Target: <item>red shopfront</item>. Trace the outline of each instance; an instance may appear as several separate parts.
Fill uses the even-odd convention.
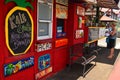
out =
[[[69,46],[73,45],[74,44],[80,43],[82,44],[86,42],[87,38],[88,35],[86,33],[84,23],[85,25],[84,12],[84,8],[80,4],[70,3],[69,5],[67,0],[37,0],[26,0],[28,1],[23,0],[23,2],[18,0],[13,1],[5,0],[1,0],[1,7],[0,9],[2,13],[0,16],[1,21],[0,22],[0,29],[1,27],[0,36],[1,36],[0,43],[0,57],[1,55],[0,62],[0,72],[1,70],[0,79],[3,80],[36,80],[45,79],[53,74],[62,70],[67,67],[66,65],[68,64],[69,58]],[[83,47],[84,46],[81,46],[81,51]],[[82,51],[81,54],[82,56]]]

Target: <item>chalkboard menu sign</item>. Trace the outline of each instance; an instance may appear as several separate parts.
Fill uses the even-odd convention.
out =
[[[16,7],[12,9],[8,14],[6,18],[6,28],[5,26],[6,34],[6,40],[7,46],[10,51],[13,55],[17,55],[26,53],[26,52],[30,47],[32,43],[33,39],[33,21],[31,16],[27,9],[19,7]]]

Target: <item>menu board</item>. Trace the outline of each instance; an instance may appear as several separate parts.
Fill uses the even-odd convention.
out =
[[[68,7],[56,4],[56,17],[59,18],[63,19],[67,19],[68,15]]]
[[[26,9],[24,10],[20,10],[19,7],[15,7],[14,9],[9,12],[6,18],[6,28],[5,26],[6,34],[6,40],[7,46],[10,51],[13,55],[17,55],[22,53],[22,54],[26,52],[29,48],[33,40],[33,24],[32,19],[30,15]]]
[[[94,28],[89,28],[89,31],[88,38],[89,36],[88,41],[90,41],[94,40],[99,39],[99,28],[98,28],[92,27]]]

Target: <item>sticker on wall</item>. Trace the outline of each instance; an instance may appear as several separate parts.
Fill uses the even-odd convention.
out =
[[[34,65],[34,57],[31,57],[18,61],[7,64],[4,65],[4,76],[8,76],[12,74],[14,74],[20,71],[30,67]]]
[[[78,39],[84,37],[84,30],[76,30],[75,38]]]
[[[78,20],[78,27],[81,28],[82,28],[82,17],[79,17]]]
[[[50,54],[46,54],[44,55],[39,57],[38,62],[38,66],[39,70],[43,70],[49,67],[50,67],[50,62],[51,58],[50,60]]]
[[[60,39],[55,41],[55,47],[57,47],[66,46],[68,43],[68,39],[64,38],[65,39]]]
[[[48,42],[46,43],[37,44],[37,50],[35,51],[39,52],[52,49],[52,43]]]
[[[6,0],[6,4],[7,3],[12,1],[15,2],[18,6],[15,7],[9,11],[6,17],[5,22],[5,30],[6,40],[6,44],[8,48],[11,53],[11,54],[16,55],[25,54],[27,52],[31,45],[33,41],[33,21],[32,17],[30,13],[25,7],[27,7],[27,6],[33,9],[32,5],[28,2],[24,2],[27,0]]]
[[[41,80],[39,79],[46,75],[52,72],[52,67],[50,67],[46,69],[42,71],[41,71],[35,75],[35,79],[37,80]]]
[[[56,38],[61,38],[66,36],[66,33],[65,32],[61,32],[56,34]]]

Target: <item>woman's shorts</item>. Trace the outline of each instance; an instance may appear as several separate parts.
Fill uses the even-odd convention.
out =
[[[107,48],[109,49],[114,48],[116,43],[116,39],[109,39],[109,42],[107,44]]]

